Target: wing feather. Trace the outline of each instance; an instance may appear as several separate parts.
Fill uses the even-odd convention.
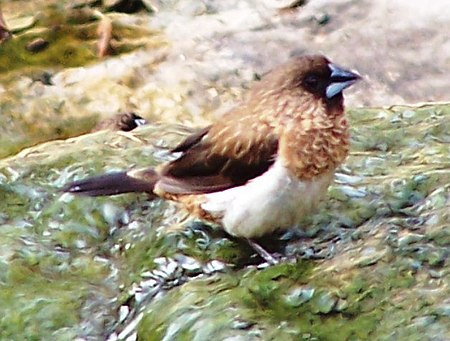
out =
[[[251,116],[247,116],[231,127],[224,124],[217,124],[206,128],[190,136],[172,151],[184,152],[179,158],[165,165],[160,171],[160,179],[157,184],[158,191],[177,194],[209,193],[222,190],[236,186],[242,185],[265,172],[274,162],[278,147],[278,137],[271,126],[263,122],[256,120]]]

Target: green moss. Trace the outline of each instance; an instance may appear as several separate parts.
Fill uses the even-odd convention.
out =
[[[206,334],[213,338],[222,337],[238,318],[240,325],[250,326],[250,331],[241,330],[235,330],[235,334],[246,335],[251,335],[252,325],[257,324],[266,326],[264,339],[278,338],[285,339],[292,337],[296,339],[304,335],[321,340],[347,340],[368,338],[375,329],[382,315],[382,311],[370,311],[356,315],[344,314],[328,311],[319,311],[313,312],[312,307],[321,304],[325,297],[331,297],[327,291],[320,290],[314,295],[312,300],[294,308],[288,305],[282,296],[294,283],[293,279],[298,280],[298,273],[302,273],[303,280],[314,286],[307,274],[311,269],[310,265],[305,266],[310,270],[300,270],[303,266],[285,264],[260,271],[247,271],[243,274],[241,282],[238,287],[232,282],[226,285],[231,275],[222,275],[220,282],[203,281],[188,284],[186,289],[176,290],[159,301],[145,316],[140,325],[139,338],[146,340],[156,340],[165,337],[178,340],[199,338],[200,332],[195,326],[202,325],[210,325],[214,327]],[[196,295],[186,299],[183,293],[196,292]],[[166,320],[171,316],[168,324],[161,322]],[[220,286],[220,291],[213,289]],[[161,307],[172,307],[167,310]],[[284,324],[283,328],[276,327]],[[202,295],[205,290],[208,294]],[[252,331],[257,333],[256,328]]]
[[[47,67],[51,66],[62,67],[72,67],[84,65],[89,62],[95,60],[95,51],[81,41],[73,34],[73,29],[63,26],[52,29],[39,32],[28,32],[15,37],[2,44],[2,48],[0,54],[0,73],[10,72],[19,69],[34,67]],[[42,51],[34,53],[27,50],[25,46],[37,38],[41,38],[49,42],[48,48]]]
[[[197,301],[180,303],[182,289],[178,290],[162,299],[145,316],[140,325],[139,336],[146,340],[156,340],[167,336],[176,324],[179,331],[174,339],[181,340],[198,337],[195,325],[213,323],[215,328],[209,335],[216,337],[221,334],[220,330],[224,329],[223,324],[230,326],[237,316],[251,325],[257,321],[258,324],[267,326],[266,337],[286,338],[290,334],[299,336],[305,335],[322,340],[337,340],[368,339],[375,331],[384,314],[379,300],[385,293],[373,287],[366,287],[368,281],[361,272],[360,279],[348,286],[348,290],[339,294],[344,295],[351,305],[358,305],[358,309],[350,308],[339,314],[335,309],[337,296],[329,291],[322,289],[315,291],[312,298],[299,305],[292,306],[284,298],[294,285],[304,284],[313,287],[320,285],[310,277],[313,263],[303,263],[295,265],[284,264],[260,271],[245,271],[238,287],[232,282],[227,286],[229,275],[221,276],[221,280],[215,284],[210,281],[187,285],[190,289],[184,288],[189,292],[196,291]],[[172,316],[166,330],[158,321],[166,320],[158,306],[172,306],[176,306],[163,313],[168,317]],[[217,301],[222,301],[224,305],[220,305],[221,316],[228,316],[228,321],[218,320]],[[177,304],[190,308],[180,313]],[[171,314],[193,317],[181,320]],[[199,295],[205,289],[210,295]],[[372,302],[373,309],[367,307],[368,302]],[[284,323],[285,327],[281,329],[275,328]],[[212,289],[220,285],[220,291]],[[149,331],[156,330],[156,335]],[[160,314],[154,315],[157,310]],[[236,314],[231,313],[236,309]]]
[[[4,157],[15,153],[27,147],[43,142],[56,139],[61,139],[88,132],[94,126],[97,121],[97,115],[91,114],[84,117],[59,117],[51,121],[51,125],[46,119],[40,121],[36,115],[31,119],[22,117],[18,117],[10,127],[14,133],[9,132],[0,138],[0,157]]]
[[[47,67],[65,68],[85,65],[97,59],[96,50],[98,19],[88,9],[69,9],[59,5],[52,5],[43,9],[35,28],[16,35],[12,38],[2,43],[2,47],[0,51],[0,74],[18,70]],[[134,44],[131,41],[150,36],[156,33],[137,27],[132,27],[117,23],[113,23],[113,37],[119,41],[125,39],[126,43],[115,42],[116,46],[114,50],[115,54],[129,52],[145,43],[141,42]],[[48,42],[48,47],[38,52],[27,51],[26,46],[36,38],[41,38]],[[154,43],[162,43],[160,41]]]
[[[66,98],[50,88],[40,88],[36,82],[44,78],[51,83],[51,75],[67,68],[84,66],[99,60],[97,56],[98,26],[100,20],[94,18],[93,10],[87,8],[76,10],[64,3],[44,7],[36,16],[37,22],[33,28],[16,34],[10,39],[2,43],[0,51],[0,77],[6,91],[1,94],[0,112],[2,112],[0,119],[0,157],[9,156],[27,147],[46,141],[79,135],[90,131],[103,113],[91,108],[89,113],[85,109],[95,95],[91,89],[72,98]],[[150,45],[158,47],[165,44],[160,35],[139,26],[129,26],[113,19],[112,53],[116,55],[129,52],[139,47]],[[34,52],[27,50],[27,45],[39,38],[45,41],[49,44],[41,50]],[[126,78],[122,80],[124,86],[133,87],[132,83],[137,81],[134,77]],[[39,79],[32,84],[26,84],[31,79]],[[124,108],[129,104],[123,103]],[[44,96],[40,99],[42,91]]]
[[[17,254],[14,260],[9,263],[5,280],[0,291],[0,313],[3,317],[0,321],[0,338],[5,339],[16,339],[19,331],[22,339],[42,339],[58,330],[71,326],[79,322],[79,312],[82,306],[83,302],[87,300],[91,291],[90,287],[77,279],[88,278],[92,281],[96,278],[97,280],[105,275],[105,271],[100,271],[99,263],[94,265],[95,270],[90,268],[87,264],[80,267],[81,262],[69,264],[63,264],[71,260],[55,259],[53,252],[43,252],[36,250],[35,255],[27,254]],[[66,335],[74,335],[73,331],[68,330]]]
[[[44,9],[36,28],[24,32],[15,36],[11,39],[2,44],[2,48],[0,52],[0,73],[10,72],[18,69],[55,66],[60,68],[65,67],[81,66],[95,59],[95,52],[82,40],[77,35],[78,27],[67,25],[64,14],[65,10],[62,6],[51,5]],[[26,47],[31,42],[37,38],[41,38],[48,42],[48,47],[38,52],[28,51]],[[95,36],[95,28],[90,28],[91,36]]]
[[[138,141],[113,132],[102,132],[67,141],[57,141],[31,149],[20,156],[0,161],[0,195],[6,199],[0,202],[0,286],[0,332],[1,338],[43,339],[58,336],[62,339],[81,337],[102,338],[111,331],[119,332],[142,311],[142,318],[137,328],[139,340],[196,340],[234,338],[272,340],[417,340],[424,336],[439,339],[448,331],[445,301],[448,297],[448,206],[449,158],[445,132],[437,128],[450,117],[437,109],[422,110],[400,122],[395,118],[406,110],[385,111],[386,118],[369,117],[364,110],[352,116],[355,140],[362,139],[360,127],[391,130],[403,126],[406,140],[389,146],[389,151],[359,149],[350,156],[325,208],[309,221],[307,236],[296,240],[274,236],[268,238],[282,245],[275,251],[284,253],[284,247],[298,259],[294,264],[289,261],[263,269],[253,266],[261,261],[244,242],[231,238],[218,229],[196,222],[181,222],[174,206],[161,200],[150,200],[144,195],[128,195],[111,198],[84,198],[60,195],[56,190],[68,181],[101,172],[159,163],[167,159],[156,145],[173,145],[185,135],[172,126],[149,126],[135,132]],[[228,263],[223,273],[192,275],[181,272],[178,283],[169,278],[163,281],[155,296],[144,296],[150,285],[149,272],[159,267],[154,258],[171,257],[176,254],[190,255],[201,264],[218,259]],[[127,323],[118,323],[117,313],[122,303],[130,308],[131,316]],[[331,251],[321,258],[316,257],[322,250]],[[89,318],[101,321],[96,326]]]

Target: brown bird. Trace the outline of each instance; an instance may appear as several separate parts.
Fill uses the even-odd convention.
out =
[[[132,130],[147,123],[145,119],[138,115],[132,112],[123,112],[125,113],[120,113],[112,117],[105,120],[99,122],[92,130],[93,132],[101,130],[123,131],[127,132]]]
[[[250,244],[268,261],[274,261],[262,248],[250,239],[278,230],[295,226],[308,214],[312,212],[324,195],[333,179],[335,169],[345,160],[349,149],[348,123],[345,117],[342,91],[357,81],[361,76],[337,66],[321,55],[295,57],[272,70],[251,88],[243,101],[213,124],[188,137],[171,152],[180,154],[178,158],[157,167],[107,174],[71,183],[64,187],[65,192],[92,196],[111,195],[129,192],[144,192],[181,203],[192,215],[222,225],[225,231],[231,235],[248,239]]]

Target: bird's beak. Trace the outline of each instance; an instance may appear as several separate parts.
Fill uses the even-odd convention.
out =
[[[137,127],[142,126],[147,124],[147,121],[144,119],[135,119],[134,121]]]
[[[340,93],[345,89],[353,84],[362,77],[361,76],[353,72],[344,69],[339,67],[334,64],[330,63],[328,66],[331,72],[330,80],[330,84],[326,87],[326,96],[329,100]]]

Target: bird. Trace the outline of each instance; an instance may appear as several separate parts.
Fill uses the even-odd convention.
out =
[[[328,187],[332,183],[335,171],[345,160],[349,152],[349,125],[345,116],[343,91],[361,78],[358,73],[338,66],[322,55],[303,55],[292,58],[268,72],[250,87],[241,102],[211,124],[193,133],[170,151],[178,157],[159,166],[114,172],[72,182],[63,187],[63,192],[89,196],[115,195],[132,192],[146,192],[151,200],[157,197],[177,202],[189,212],[191,216],[219,225],[231,236],[245,239],[267,262],[276,263],[275,259],[254,240],[258,237],[298,226],[305,217],[315,211],[319,203],[326,195]]]
[[[103,130],[123,131],[126,132],[130,131],[140,126],[147,124],[147,121],[140,116],[133,112],[124,112],[115,115],[112,117],[105,120],[100,121],[92,130],[92,132]]]

